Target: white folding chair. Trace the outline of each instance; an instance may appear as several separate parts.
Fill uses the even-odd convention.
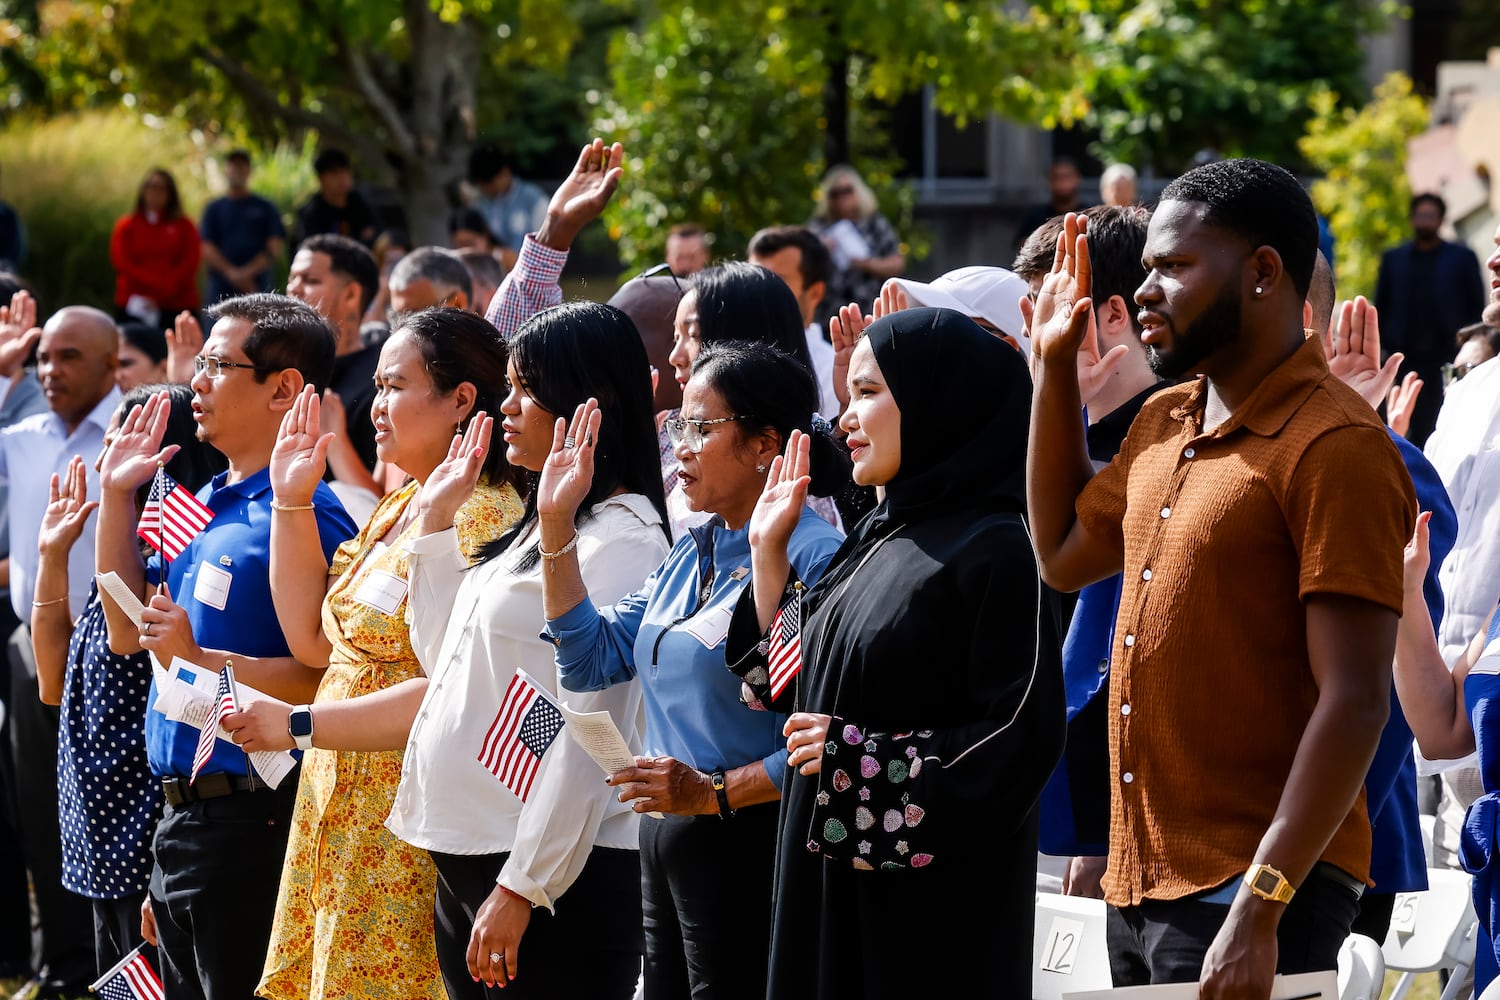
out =
[[[1500,1000],[1500,979],[1495,979],[1484,991],[1477,1000]]]
[[[1032,993],[1034,1000],[1061,1000],[1065,993],[1112,988],[1106,937],[1106,906],[1102,900],[1040,893],[1037,897]]]
[[[1403,1000],[1420,974],[1447,970],[1450,980],[1439,1000],[1456,1000],[1474,962],[1477,922],[1471,899],[1471,878],[1465,873],[1448,869],[1428,869],[1429,889],[1425,892],[1397,894],[1389,933],[1382,947],[1386,968],[1401,973],[1389,1000]]]
[[[1337,970],[1340,1000],[1379,1000],[1384,985],[1385,961],[1379,945],[1372,938],[1354,933],[1346,940],[1339,953]]]

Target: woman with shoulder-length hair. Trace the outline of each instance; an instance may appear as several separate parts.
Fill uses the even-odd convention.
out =
[[[1065,725],[1056,598],[1041,582],[1025,519],[1024,482],[1031,383],[1022,357],[955,311],[914,308],[872,323],[850,360],[852,400],[841,421],[852,449],[856,482],[886,488],[884,501],[858,524],[821,579],[808,589],[786,551],[808,481],[806,445],[795,439],[774,467],[750,523],[753,589],[738,606],[729,659],[754,688],[775,666],[778,615],[796,605],[802,666],[798,682],[771,703],[795,708],[785,728],[791,773],[782,805],[768,997],[906,997],[914,982],[931,995],[1029,997],[1037,840],[1036,803],[1061,751]]]
[[[629,998],[639,975],[642,946],[637,817],[604,786],[599,768],[575,741],[546,724],[558,689],[551,645],[541,640],[544,582],[561,556],[541,545],[536,498],[556,475],[553,423],[592,397],[610,409],[614,424],[595,435],[599,472],[572,524],[578,536],[566,553],[601,599],[614,600],[638,588],[668,549],[654,437],[649,369],[639,338],[623,312],[593,303],[571,303],[536,314],[512,338],[506,376],[487,370],[484,381],[506,392],[497,403],[503,436],[490,445],[496,418],[478,412],[458,436],[448,430],[445,458],[423,481],[412,527],[400,544],[408,564],[410,640],[423,674],[375,693],[313,705],[305,721],[313,747],[357,751],[406,750],[385,827],[402,842],[429,854],[437,876],[426,901],[443,985],[450,998],[484,998],[498,983],[508,997]],[[463,511],[483,493],[483,471],[493,462],[522,468],[529,496],[524,513],[505,533],[471,549],[463,529]],[[569,706],[583,712],[606,712],[627,741],[638,746],[639,686],[623,685],[595,695],[569,695]],[[538,699],[529,751],[537,758],[523,781],[500,763],[522,752],[516,739],[499,746],[510,694]],[[250,750],[288,745],[284,708],[236,739]],[[260,710],[257,706],[225,723],[231,730]],[[399,969],[370,987],[389,989]]]
[[[133,212],[118,218],[111,235],[110,257],[117,276],[115,303],[121,317],[132,317],[153,326],[184,310],[196,310],[201,303],[196,280],[201,256],[201,240],[196,227],[183,210],[175,180],[170,173],[159,167],[150,169],[139,187]]]
[[[733,606],[751,578],[748,521],[776,454],[793,435],[813,433],[812,491],[827,492],[846,482],[847,458],[826,431],[811,432],[817,396],[811,376],[797,360],[766,344],[731,341],[704,347],[685,389],[681,414],[665,424],[681,464],[681,487],[691,507],[712,517],[685,534],[642,587],[613,605],[601,600],[563,554],[544,577],[547,630],[554,641],[562,686],[571,691],[600,691],[638,678],[643,689],[647,725],[645,755],[607,780],[622,800],[642,814],[640,840],[646,942],[645,983],[647,997],[762,997],[778,797],[787,772],[779,715],[746,710],[739,682],[724,669],[724,644]],[[608,409],[591,403],[575,415],[560,461],[572,461],[570,475],[538,493],[543,547],[564,554],[571,544],[569,524],[592,478],[593,438],[611,420]],[[801,504],[790,517],[789,558],[803,579],[816,580],[842,540],[838,531]]]
[[[818,313],[825,325],[841,306],[853,302],[866,311],[871,309],[885,280],[904,274],[905,262],[899,238],[890,223],[879,211],[875,195],[854,168],[847,165],[836,165],[827,172],[818,188],[815,213],[807,225],[829,245],[834,261],[834,271]]]

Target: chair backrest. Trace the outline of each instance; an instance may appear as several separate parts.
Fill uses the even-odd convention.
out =
[[[1478,998],[1478,1000],[1500,1000],[1500,979],[1496,979],[1488,986]]]
[[[1379,1000],[1384,983],[1385,961],[1379,945],[1372,939],[1363,935],[1355,934],[1347,938],[1338,955],[1338,979],[1340,1000]]]
[[[1042,893],[1037,895],[1032,993],[1035,1000],[1060,1000],[1066,993],[1112,988],[1106,937],[1106,907],[1102,900]]]
[[[1428,869],[1429,889],[1423,892],[1397,894],[1389,933],[1382,947],[1386,968],[1397,971],[1421,973],[1472,965],[1474,954],[1474,928],[1476,919],[1472,903],[1471,876],[1449,869]]]

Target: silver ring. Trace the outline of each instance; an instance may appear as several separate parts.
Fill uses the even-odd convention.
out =
[[[146,622],[143,626],[143,634],[149,636],[150,632],[151,622]]]
[[[576,439],[570,435],[565,437],[564,444],[565,448],[572,449],[576,447]]]
[[[491,952],[489,957],[492,964],[500,964],[504,958],[503,953],[495,952]]]

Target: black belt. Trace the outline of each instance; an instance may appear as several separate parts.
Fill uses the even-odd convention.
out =
[[[1342,869],[1330,863],[1320,861],[1314,865],[1310,875],[1320,876],[1342,886],[1350,892],[1356,899],[1360,899],[1366,891],[1366,884]]]
[[[263,781],[220,772],[199,775],[191,784],[189,778],[177,776],[165,776],[161,778],[162,789],[166,802],[173,807],[179,807],[193,802],[224,797],[241,792],[269,789],[268,785]]]

